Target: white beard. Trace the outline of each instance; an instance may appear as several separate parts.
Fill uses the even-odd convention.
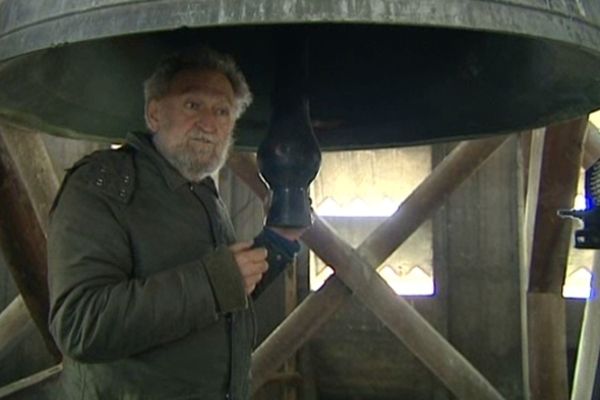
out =
[[[164,140],[164,135],[157,133],[153,135],[153,141],[158,151],[180,172],[183,177],[192,182],[198,182],[221,169],[226,161],[233,143],[232,137],[230,134],[223,144],[216,143],[213,136],[200,132],[196,132],[183,140],[175,143]],[[206,161],[207,151],[197,151],[189,142],[198,139],[213,143],[216,147],[208,151],[214,153],[209,155]]]

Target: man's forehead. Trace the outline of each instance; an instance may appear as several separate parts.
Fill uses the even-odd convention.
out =
[[[228,78],[221,72],[210,70],[185,70],[176,74],[171,84],[170,90],[175,93],[180,94],[191,94],[195,93],[202,94],[207,94],[212,96],[221,97],[230,102],[233,102],[234,96],[234,92],[231,84]]]

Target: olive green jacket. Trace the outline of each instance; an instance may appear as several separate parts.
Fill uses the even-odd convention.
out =
[[[250,357],[255,334],[254,319],[234,258],[227,246],[235,240],[230,219],[211,179],[194,184],[187,182],[154,148],[147,134],[135,134],[128,137],[130,144],[122,149],[101,151],[83,159],[70,171],[53,208],[48,236],[49,285],[51,299],[50,330],[65,357],[62,384],[67,399],[228,399],[243,400],[248,398]]]

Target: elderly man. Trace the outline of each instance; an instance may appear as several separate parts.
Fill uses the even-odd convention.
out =
[[[259,247],[250,242],[236,242],[231,222],[210,175],[222,168],[232,143],[232,132],[236,121],[252,99],[244,77],[230,58],[207,49],[173,55],[164,60],[145,84],[146,106],[145,115],[150,134],[130,134],[122,149],[97,152],[79,161],[69,172],[54,205],[48,237],[49,282],[51,299],[50,329],[65,357],[62,384],[65,399],[248,399],[250,358],[256,330],[250,296],[268,275],[276,273],[292,260],[297,249],[298,232],[265,228],[256,239]]]

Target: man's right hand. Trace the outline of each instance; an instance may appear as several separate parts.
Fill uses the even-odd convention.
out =
[[[233,254],[241,274],[245,289],[246,294],[250,295],[268,268],[268,264],[266,260],[267,256],[267,250],[264,248],[251,248],[254,242],[238,242],[229,247]]]

